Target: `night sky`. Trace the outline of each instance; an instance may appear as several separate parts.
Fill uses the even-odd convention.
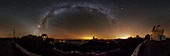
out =
[[[170,23],[169,25],[170,19],[170,1],[166,0],[0,0],[0,36],[3,37],[11,37],[12,35],[12,30],[15,29],[16,31],[16,36],[20,36],[19,37],[31,34],[42,35],[40,34],[44,33],[48,34],[51,37],[55,38],[70,39],[74,39],[74,38],[78,39],[87,38],[95,36],[99,38],[111,38],[124,37],[133,36],[137,35],[144,36],[147,34],[150,34],[151,30],[154,25],[162,25],[162,26],[165,30],[165,34],[166,36],[170,36]]]

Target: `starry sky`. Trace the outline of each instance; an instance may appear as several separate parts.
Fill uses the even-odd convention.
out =
[[[111,38],[124,37],[140,35],[140,36],[144,36],[151,33],[151,30],[154,25],[162,25],[162,26],[165,30],[165,34],[166,36],[170,36],[170,23],[169,25],[170,17],[170,1],[166,0],[0,0],[0,36],[3,37],[11,37],[13,32],[12,31],[14,28],[16,31],[16,36],[21,37],[29,34],[33,34],[40,35],[43,33],[45,33],[54,38],[69,39],[79,39],[91,37],[95,36],[99,38]]]

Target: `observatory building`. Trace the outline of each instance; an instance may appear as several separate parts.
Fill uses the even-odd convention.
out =
[[[164,33],[164,29],[160,26],[162,25],[157,25],[153,27],[151,36],[151,40],[159,41],[166,40]]]

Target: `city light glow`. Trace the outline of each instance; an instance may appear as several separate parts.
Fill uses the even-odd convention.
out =
[[[119,36],[115,38],[117,38],[124,39],[128,39],[126,38],[133,36],[130,34],[122,34]]]
[[[93,37],[82,37],[82,39],[89,40],[93,39]]]

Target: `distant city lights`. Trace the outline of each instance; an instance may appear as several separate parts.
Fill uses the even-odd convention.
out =
[[[121,35],[115,38],[118,38],[123,39],[127,39],[129,37],[133,35],[130,34],[119,34]]]

